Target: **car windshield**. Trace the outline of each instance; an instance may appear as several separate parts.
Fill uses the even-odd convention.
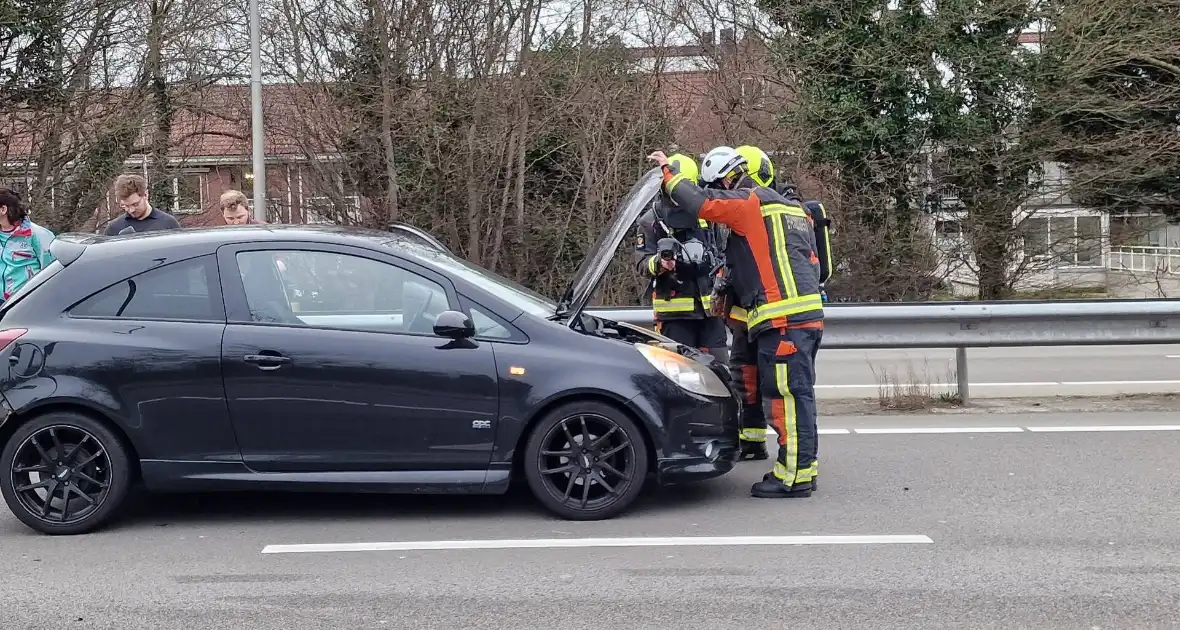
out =
[[[556,304],[551,300],[515,282],[460,258],[434,248],[423,245],[420,240],[396,239],[385,242],[385,246],[401,251],[412,250],[415,255],[431,260],[445,271],[476,285],[506,302],[532,315],[544,318],[552,316],[556,309]]]

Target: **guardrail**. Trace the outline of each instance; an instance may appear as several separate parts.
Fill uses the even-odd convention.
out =
[[[823,348],[846,349],[904,349],[955,348],[958,393],[964,403],[969,401],[967,348],[1034,346],[1066,346],[1180,343],[1180,299],[1164,300],[1100,300],[1017,302],[952,302],[893,304],[842,304],[826,306]],[[647,327],[652,327],[652,309],[645,307],[606,307],[587,309],[592,315]]]

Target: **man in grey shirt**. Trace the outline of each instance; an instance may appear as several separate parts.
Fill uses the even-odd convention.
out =
[[[104,232],[105,236],[172,229],[177,229],[181,227],[177,219],[168,213],[151,207],[148,197],[147,183],[143,176],[132,174],[123,174],[116,179],[113,187],[117,201],[124,214],[109,223]]]

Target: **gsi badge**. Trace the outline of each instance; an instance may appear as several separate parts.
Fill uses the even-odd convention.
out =
[[[472,422],[472,429],[490,429],[492,424],[490,420],[476,420]]]

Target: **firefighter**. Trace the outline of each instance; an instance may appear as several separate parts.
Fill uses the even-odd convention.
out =
[[[756,349],[751,345],[748,334],[745,310],[735,304],[731,283],[727,282],[723,285],[729,292],[723,301],[719,295],[714,297],[716,305],[724,305],[725,311],[714,311],[726,318],[726,322],[732,334],[729,367],[731,378],[743,402],[739,439],[741,446],[740,455],[743,460],[763,461],[769,458],[766,446],[767,420],[764,415],[758,388],[758,375]],[[767,187],[773,180],[773,166],[765,153],[753,146],[747,145],[734,149],[746,159],[751,178],[757,185]]]
[[[749,175],[746,160],[731,147],[715,147],[704,157],[700,178],[706,189],[680,174],[659,150],[648,156],[662,167],[666,193],[672,200],[661,219],[673,229],[694,225],[701,219],[727,225],[731,230],[726,253],[736,305],[746,310],[750,344],[756,348],[762,404],[778,435],[779,450],[773,470],[751,488],[752,496],[768,498],[811,497],[817,472],[816,447],[816,406],[814,390],[814,362],[822,337],[824,315],[819,286],[819,270],[814,231],[805,210],[771,189],[757,185]]]
[[[831,222],[822,203],[816,200],[804,200],[795,184],[788,181],[779,182],[772,162],[767,154],[759,148],[751,145],[745,145],[734,149],[747,160],[747,170],[756,184],[773,189],[789,201],[797,204],[801,203],[812,221],[816,239],[816,254],[820,261],[820,292],[822,301],[826,303],[828,300],[824,285],[832,273],[832,263],[830,255],[830,230]],[[751,412],[744,413],[742,418],[743,440],[756,439],[759,428],[765,436],[766,421],[759,405],[757,413]],[[731,363],[737,363],[741,353],[735,345],[731,355]],[[813,492],[819,488],[813,479]],[[754,449],[747,447],[742,452]],[[817,436],[817,458],[818,456],[818,434]],[[743,446],[747,446],[747,442],[743,441]]]
[[[725,321],[713,315],[711,300],[716,275],[724,263],[717,242],[717,230],[702,219],[686,229],[671,230],[656,216],[665,212],[659,207],[672,202],[662,192],[638,221],[634,259],[637,270],[650,281],[648,286],[657,331],[679,343],[707,352],[723,363],[729,363]],[[679,174],[695,183],[698,175],[696,162],[684,154],[675,154],[667,162]]]

